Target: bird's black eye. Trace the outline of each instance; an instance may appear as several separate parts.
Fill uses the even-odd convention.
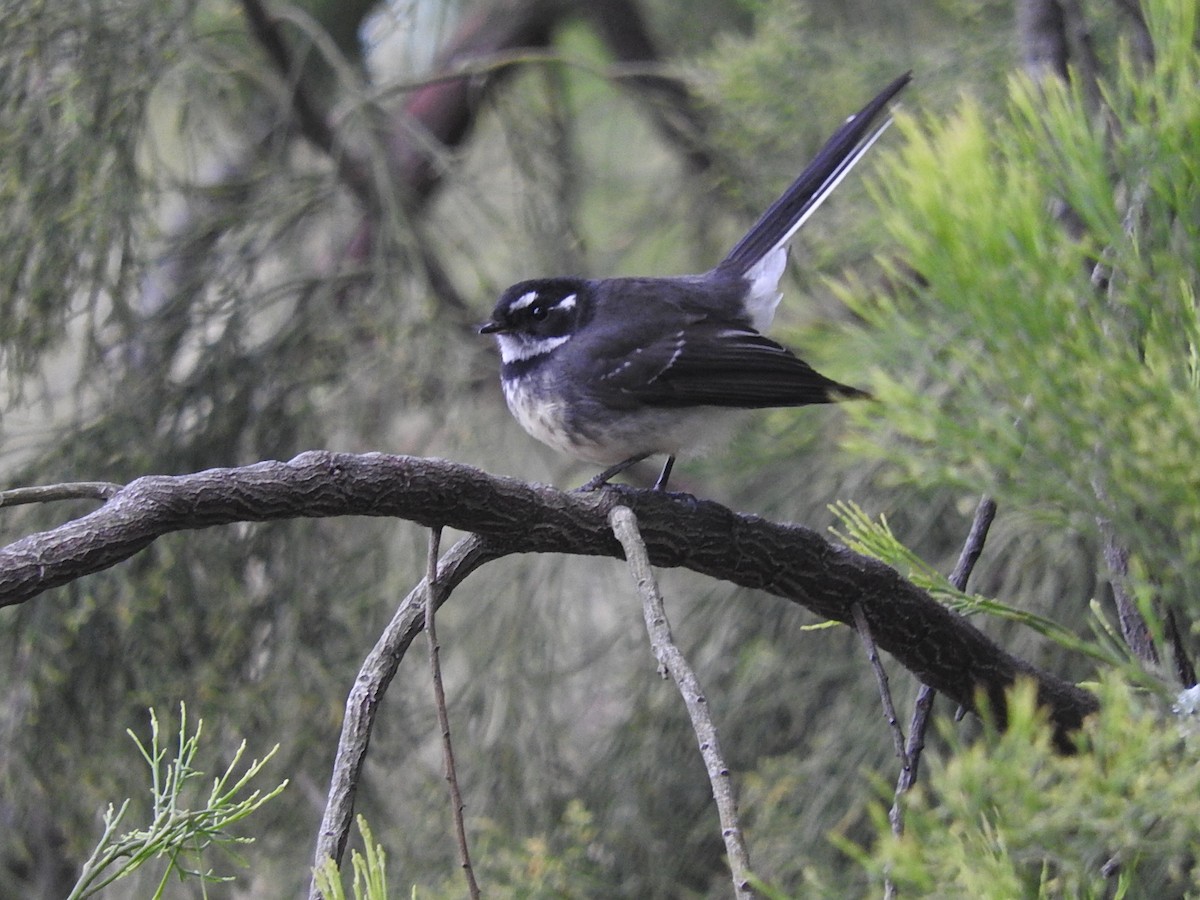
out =
[[[539,302],[535,302],[530,308],[530,316],[537,321],[542,321],[548,316],[549,310],[546,304]]]

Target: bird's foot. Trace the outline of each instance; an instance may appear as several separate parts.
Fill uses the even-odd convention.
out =
[[[578,492],[592,492],[602,487],[617,487],[609,484],[610,479],[651,455],[649,452],[631,457],[605,469],[576,490]]]
[[[661,495],[684,506],[690,511],[694,511],[699,507],[701,500],[693,494],[682,491],[661,491]]]

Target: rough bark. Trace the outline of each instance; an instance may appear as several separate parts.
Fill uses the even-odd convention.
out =
[[[923,682],[972,710],[981,696],[1003,723],[1004,690],[1021,676],[1035,679],[1062,749],[1070,750],[1070,734],[1098,704],[1091,694],[1008,653],[963,617],[948,610],[887,566],[834,544],[810,529],[736,513],[716,503],[652,491],[610,489],[584,494],[492,476],[470,467],[441,460],[377,454],[357,455],[312,451],[285,462],[270,462],[179,476],[147,476],[129,483],[96,511],[47,532],[30,535],[0,550],[0,606],[22,603],[48,589],[114,565],[168,533],[238,522],[350,515],[386,516],[406,519],[428,527],[447,526],[483,535],[495,555],[548,552],[623,558],[606,518],[617,503],[631,508],[637,516],[653,566],[680,567],[786,598],[823,617],[854,625],[854,604],[858,604],[876,642]]]

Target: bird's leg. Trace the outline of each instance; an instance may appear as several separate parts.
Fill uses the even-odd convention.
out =
[[[661,473],[654,486],[654,491],[664,491],[674,465],[675,459],[675,455],[669,455],[666,460]]]
[[[607,468],[591,479],[577,490],[581,492],[587,492],[594,491],[607,484],[609,480],[652,454],[648,452],[628,458]]]

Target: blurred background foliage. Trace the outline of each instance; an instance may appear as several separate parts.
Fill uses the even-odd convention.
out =
[[[503,409],[492,347],[474,331],[506,284],[541,274],[666,274],[707,269],[845,117],[901,70],[917,72],[901,121],[797,240],[776,333],[831,376],[873,389],[884,403],[757,414],[720,450],[677,469],[677,487],[773,518],[826,527],[838,498],[886,515],[893,532],[931,565],[949,571],[983,490],[1001,507],[972,589],[1088,633],[1089,600],[1109,601],[1096,517],[1107,518],[1129,547],[1137,596],[1195,619],[1197,225],[1200,221],[1195,10],[1184,0],[1155,0],[1153,65],[1136,62],[1117,6],[1086,4],[1109,112],[1102,117],[1078,89],[1012,80],[1021,55],[1012,5],[988,0],[707,0],[637,4],[658,51],[631,60],[597,19],[565,2],[275,3],[292,68],[282,75],[240,4],[218,0],[36,0],[8,7],[0,39],[0,370],[5,398],[0,449],[5,485],[135,477],[290,457],[310,447],[445,456],[499,473],[568,487],[591,473],[528,439]],[[62,897],[96,837],[104,804],[141,791],[123,731],[145,729],[145,709],[187,703],[226,752],[282,745],[267,776],[292,783],[257,816],[236,887],[209,887],[209,896],[292,896],[304,887],[346,694],[362,657],[424,567],[425,535],[406,523],[340,520],[253,525],[166,537],[130,562],[0,613],[0,896]],[[680,703],[656,675],[626,571],[613,561],[545,558],[500,561],[462,586],[439,619],[457,752],[482,881],[500,896],[723,896],[729,891],[707,784]],[[752,857],[782,890],[858,896],[882,870],[859,858],[875,833],[873,772],[890,782],[896,766],[856,635],[819,629],[796,607],[677,571],[662,574],[678,638],[703,679],[742,791]],[[389,853],[389,884],[431,896],[459,894],[427,674],[422,654],[403,662],[376,732],[358,806]],[[549,18],[539,60],[474,78],[469,131],[445,147],[420,136],[417,82],[470,40],[469,24],[490,11],[485,38],[532,10]],[[1093,675],[1093,664],[1010,622],[983,623],[1011,651],[1073,678]],[[673,132],[665,103],[629,72],[665,74],[686,86],[692,117]],[[4,511],[8,540],[85,510],[66,504]],[[331,142],[296,116],[297,87],[330,125]],[[917,685],[893,671],[898,706],[908,709]],[[950,754],[970,722],[932,742]]]

